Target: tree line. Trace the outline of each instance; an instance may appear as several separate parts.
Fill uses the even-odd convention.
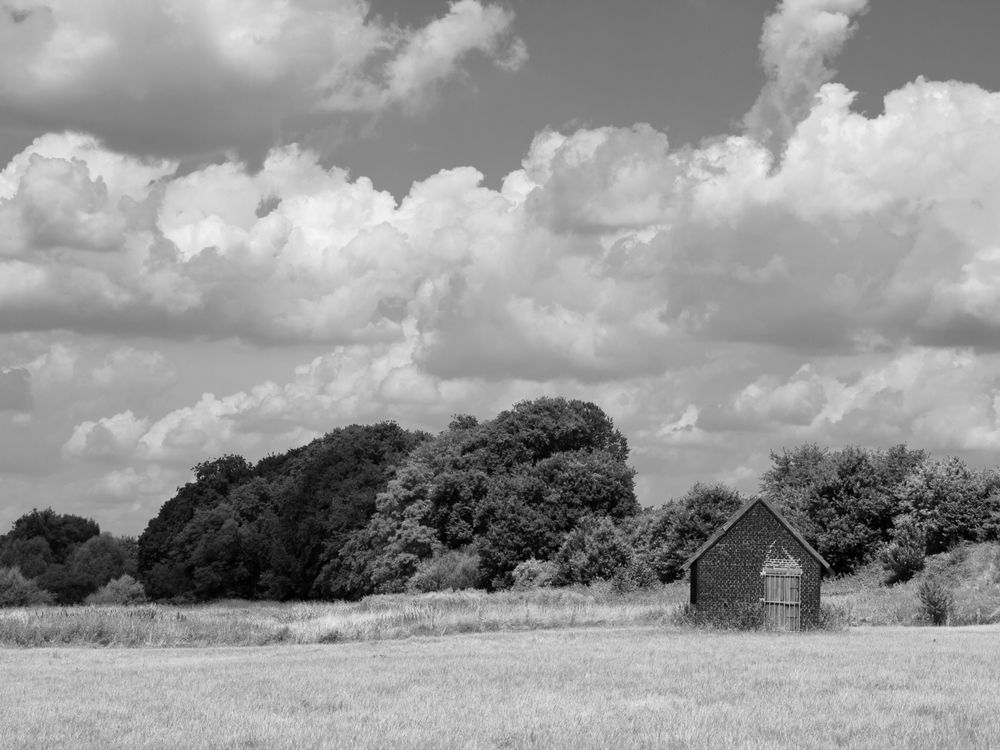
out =
[[[166,502],[137,539],[103,534],[93,520],[36,510],[19,518],[0,540],[0,604],[37,601],[69,603],[145,595],[157,600],[200,601],[224,598],[283,600],[359,598],[370,594],[473,587],[491,590],[520,586],[587,584],[601,578],[624,590],[681,578],[683,562],[748,498],[721,484],[697,484],[684,495],[657,508],[642,509],[636,500],[627,440],[598,406],[579,400],[545,398],[522,402],[486,421],[460,414],[437,436],[404,429],[392,422],[338,428],[310,443],[252,463],[231,454],[194,466],[194,478]],[[885,449],[846,448],[835,450],[808,444],[774,454],[758,490],[777,506],[840,575],[879,559],[890,583],[914,575],[928,556],[966,541],[995,541],[1000,535],[1000,471],[972,469],[957,457],[938,461],[903,445]]]

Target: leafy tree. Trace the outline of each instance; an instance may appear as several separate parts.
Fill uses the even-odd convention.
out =
[[[807,443],[793,450],[771,455],[772,466],[761,479],[761,492],[778,507],[838,573],[846,573],[871,560],[890,538],[896,516],[902,512],[898,488],[926,459],[924,452],[901,445],[885,451],[864,449],[850,446],[833,452]]]
[[[48,541],[40,536],[35,536],[28,539],[18,538],[0,541],[0,567],[17,568],[29,579],[39,576],[52,565],[56,562]]]
[[[636,553],[626,537],[609,517],[586,517],[568,534],[553,559],[557,566],[556,585],[579,584],[588,584],[598,580],[610,581],[619,576],[633,564]]]
[[[305,446],[264,458],[254,467],[238,456],[228,456],[195,466],[195,480],[179,489],[177,495],[163,506],[138,541],[138,571],[150,595],[156,598],[179,597],[201,600],[220,597],[298,599],[342,593],[326,584],[336,577],[340,549],[351,533],[364,526],[375,510],[375,495],[386,486],[399,462],[427,436],[384,422],[376,425],[339,428]]]
[[[101,587],[114,578],[118,578],[126,572],[127,552],[121,542],[110,534],[104,533],[89,538],[74,551],[68,562],[69,568],[76,574],[90,581],[94,589]]]
[[[880,553],[880,559],[887,574],[884,582],[889,585],[907,581],[924,567],[927,542],[925,532],[913,518],[905,515],[898,518],[889,543]]]
[[[68,564],[58,564],[49,567],[46,571],[35,580],[37,584],[51,594],[57,604],[68,605],[81,603],[86,597],[96,589],[91,578],[72,569]]]
[[[95,521],[71,514],[57,514],[50,508],[40,511],[36,509],[18,518],[14,523],[11,530],[3,538],[4,545],[11,542],[20,541],[26,542],[36,538],[44,540],[51,554],[54,563],[64,563],[75,548],[90,538],[100,533],[100,528]]]
[[[744,499],[738,492],[721,484],[710,485],[697,483],[680,499],[637,516],[631,527],[631,541],[640,556],[662,582],[670,582],[683,576],[682,564],[721,526],[742,506]]]
[[[232,489],[250,478],[253,469],[241,456],[227,455],[215,460],[199,463],[194,467],[195,481],[185,484],[174,497],[166,502],[138,539],[137,559],[138,571],[149,595],[156,599],[190,595],[194,586],[189,556],[190,550],[181,546],[179,540],[188,524],[193,520],[197,511],[211,509],[222,503]]]
[[[502,587],[512,584],[512,573],[519,563],[532,558],[546,560],[558,550],[565,535],[586,515],[607,515],[620,520],[639,511],[634,492],[634,470],[626,464],[628,444],[609,418],[594,404],[553,397],[520,403],[487,422],[456,416],[447,431],[417,448],[378,499],[376,512],[366,526],[354,533],[342,547],[337,564],[328,564],[322,577],[329,592],[344,596],[359,596],[372,591],[402,591],[423,561],[444,552],[473,546],[479,558],[480,585]]]
[[[39,587],[35,582],[28,579],[16,568],[6,567],[0,567],[0,607],[18,607],[33,606],[53,603],[52,595]]]
[[[897,494],[901,501],[901,509],[926,537],[926,554],[931,555],[943,552],[963,541],[983,541],[995,537],[995,521],[1000,510],[1000,475],[996,470],[973,471],[960,458],[952,457],[943,461],[926,461],[910,473],[899,488]]]

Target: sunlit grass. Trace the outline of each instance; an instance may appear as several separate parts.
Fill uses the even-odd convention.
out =
[[[649,626],[506,632],[290,647],[177,649],[21,649],[0,652],[4,680],[0,681],[0,747],[255,748],[633,748],[982,748],[1000,746],[1000,714],[995,690],[1000,672],[999,629],[881,628],[791,635],[702,631]]]

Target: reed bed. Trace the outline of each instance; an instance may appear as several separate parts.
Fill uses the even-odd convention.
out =
[[[307,602],[285,603],[226,601],[204,605],[174,606],[169,605],[45,607],[0,610],[0,646],[32,647],[80,645],[118,647],[256,646],[281,643],[307,644],[401,639],[410,636],[581,627],[667,624],[688,596],[686,584],[675,584],[645,591],[618,594],[603,585],[574,589],[537,589],[532,591],[487,593],[479,591],[443,592],[418,595],[390,595],[369,597],[358,602]]]

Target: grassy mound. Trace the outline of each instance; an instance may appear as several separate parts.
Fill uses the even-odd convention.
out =
[[[822,595],[824,604],[839,611],[850,625],[926,625],[930,620],[918,594],[930,582],[939,583],[950,595],[950,605],[946,622],[950,625],[972,625],[1000,623],[1000,545],[993,543],[961,545],[948,552],[927,558],[924,569],[908,582],[891,586],[882,585],[883,571],[877,563],[862,569],[855,574],[825,582]]]

